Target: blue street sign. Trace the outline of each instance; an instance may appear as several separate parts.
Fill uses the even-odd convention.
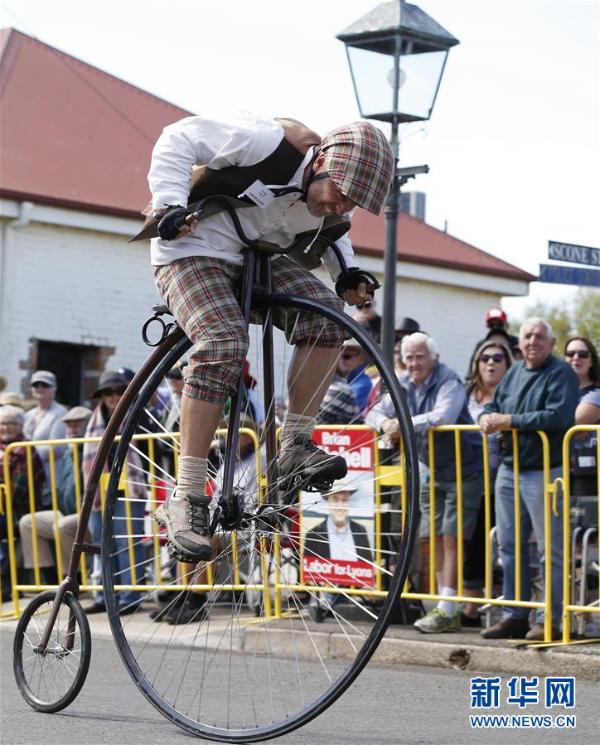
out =
[[[600,267],[600,249],[581,245],[564,243],[553,241],[548,241],[548,258],[551,260],[584,264],[592,266]]]
[[[591,269],[575,267],[540,264],[539,282],[564,284],[568,285],[583,286],[600,287],[600,269]]]

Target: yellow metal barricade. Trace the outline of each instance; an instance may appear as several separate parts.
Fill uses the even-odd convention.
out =
[[[519,482],[520,468],[518,452],[518,430],[512,430],[514,459],[513,463],[515,498],[514,502],[515,518],[515,600],[495,599],[492,594],[492,567],[490,537],[491,529],[491,491],[489,457],[487,437],[483,437],[483,488],[485,531],[485,557],[484,592],[482,597],[464,596],[463,577],[464,564],[463,547],[463,523],[464,505],[462,485],[461,451],[460,432],[480,431],[478,425],[445,425],[428,430],[429,446],[429,489],[430,493],[429,538],[429,592],[403,592],[402,597],[414,599],[434,601],[444,600],[459,603],[475,603],[481,605],[512,606],[543,609],[545,618],[544,624],[546,639],[551,640],[552,613],[551,574],[552,570],[551,509],[556,512],[556,501],[560,484],[550,482],[549,440],[544,432],[537,432],[542,445],[544,484],[545,564],[545,597],[543,602],[522,598],[521,577],[521,562],[529,558],[521,556],[521,504]],[[457,594],[451,598],[435,592],[436,585],[435,474],[435,449],[434,435],[438,432],[453,432],[455,437],[457,476]]]
[[[383,581],[385,575],[382,518],[385,508],[382,504],[382,487],[392,487],[400,490],[401,525],[403,530],[406,513],[406,476],[402,458],[395,465],[381,465],[374,432],[374,447],[375,543],[374,547],[375,585],[371,588],[304,584],[300,581],[290,582],[282,575],[283,550],[278,537],[271,541],[263,535],[257,538],[258,572],[250,583],[242,581],[241,568],[245,558],[236,531],[228,535],[232,565],[229,569],[229,582],[220,582],[215,561],[207,563],[200,569],[195,565],[180,565],[175,583],[172,578],[163,576],[164,540],[152,516],[170,484],[174,484],[178,466],[178,434],[158,433],[134,436],[134,448],[139,448],[140,440],[147,444],[145,487],[147,495],[146,536],[149,550],[142,566],[136,565],[132,536],[133,517],[130,502],[125,503],[131,583],[114,586],[116,590],[154,591],[159,590],[172,592],[184,589],[201,592],[210,591],[216,582],[219,589],[227,591],[254,590],[261,596],[265,612],[272,617],[285,617],[283,598],[289,592],[331,593],[383,598],[387,595]],[[436,590],[435,491],[434,432],[453,432],[457,455],[457,560],[458,566],[457,595],[446,600],[500,606],[515,606],[544,609],[546,639],[550,641],[552,618],[551,575],[552,571],[551,510],[557,514],[557,501],[561,488],[564,492],[563,531],[563,642],[570,642],[570,625],[573,613],[600,613],[600,606],[580,606],[570,598],[571,534],[569,520],[570,498],[569,450],[571,439],[579,432],[599,431],[599,426],[576,427],[568,432],[563,443],[563,476],[551,484],[548,437],[542,432],[538,433],[542,443],[544,483],[545,561],[545,602],[523,599],[520,581],[521,562],[529,559],[521,555],[518,432],[513,430],[515,489],[515,599],[510,601],[493,597],[491,532],[492,490],[487,438],[483,435],[483,503],[485,526],[485,567],[482,597],[465,596],[463,585],[463,526],[464,500],[460,462],[461,431],[480,431],[476,425],[437,427],[430,431],[430,541],[429,592],[410,592],[406,584],[402,598],[436,601],[443,598]],[[73,467],[76,477],[81,467],[79,447],[86,442],[98,443],[101,438],[12,443],[4,455],[5,484],[0,487],[0,507],[7,519],[9,567],[12,592],[12,609],[2,611],[2,617],[19,615],[18,592],[39,592],[50,587],[42,581],[36,521],[32,521],[33,584],[18,584],[16,540],[8,462],[11,448],[22,447],[26,449],[26,466],[28,478],[27,497],[30,512],[36,512],[32,449],[37,445],[49,447],[50,496],[53,515],[54,552],[59,581],[63,576],[59,526],[56,448],[71,447]],[[258,438],[253,429],[239,430],[254,439],[259,502],[264,501],[266,488]],[[173,449],[173,475],[156,465],[158,441],[167,442]],[[99,590],[102,586],[89,584],[86,560],[82,554],[80,567],[82,592]],[[127,470],[126,466],[119,485],[128,499],[130,482],[137,481]],[[81,508],[82,495],[79,478],[75,477],[75,498],[77,513]],[[103,503],[109,476],[108,472],[101,480],[100,489]],[[146,577],[144,569],[147,564],[152,567],[153,581]],[[364,424],[351,429],[370,430]],[[225,436],[225,430],[218,430],[217,436]]]
[[[571,573],[574,569],[571,553],[571,488],[570,457],[572,441],[578,434],[593,432],[597,433],[596,454],[596,496],[597,500],[596,541],[597,551],[600,544],[600,467],[600,425],[577,425],[568,431],[563,441],[563,473],[562,482],[564,494],[563,533],[563,552],[564,556],[563,577],[562,643],[567,644],[571,642],[571,629],[572,615],[576,613],[588,615],[600,613],[599,598],[595,599],[594,604],[586,605],[577,604],[571,596]],[[581,566],[581,581],[586,582],[587,567]],[[597,586],[600,588],[600,559],[599,562]]]

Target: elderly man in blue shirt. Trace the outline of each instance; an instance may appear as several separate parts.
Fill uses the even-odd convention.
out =
[[[430,515],[430,478],[435,483],[435,534],[439,592],[444,598],[456,595],[458,571],[457,562],[458,529],[457,520],[457,481],[455,440],[453,432],[435,434],[434,443],[434,473],[429,473],[428,430],[437,426],[453,424],[473,424],[467,405],[466,393],[459,375],[440,360],[436,342],[428,335],[419,332],[403,337],[401,351],[406,371],[399,374],[399,381],[406,391],[408,404],[417,439],[421,472],[421,508],[423,512],[420,529],[421,538],[429,537]],[[462,494],[463,498],[463,539],[469,539],[473,532],[483,492],[481,443],[478,432],[466,432],[461,435]],[[422,633],[438,633],[460,629],[460,609],[454,602],[444,599],[424,617],[414,623]],[[386,396],[368,414],[367,423],[393,438],[399,431],[398,419],[392,418],[391,397]]]
[[[532,528],[536,536],[542,582],[545,576],[545,546],[544,511],[548,496],[544,480],[542,443],[537,431],[545,432],[549,441],[549,479],[551,483],[562,474],[562,440],[567,429],[574,424],[574,416],[578,400],[578,378],[569,365],[551,354],[555,344],[555,335],[550,325],[543,319],[534,317],[525,320],[520,328],[519,344],[525,359],[511,367],[496,389],[492,402],[486,405],[479,419],[480,428],[486,435],[512,428],[518,429],[519,467],[518,490],[521,506],[521,600],[529,601],[531,595],[532,579],[529,561],[528,543]],[[496,514],[500,556],[503,568],[503,597],[510,600],[515,599],[515,475],[512,437],[503,437],[504,446],[496,482]],[[536,610],[535,622],[529,631],[528,617],[530,609],[522,607],[505,607],[504,618],[481,634],[486,638],[526,638],[533,641],[544,640],[543,613],[541,609]],[[551,510],[552,579],[551,581],[552,637],[557,638],[562,602],[562,498],[557,495],[558,514]]]

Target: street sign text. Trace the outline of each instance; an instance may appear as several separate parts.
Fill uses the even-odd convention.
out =
[[[587,247],[575,244],[562,243],[553,241],[548,241],[548,258],[553,260],[583,264],[600,267],[600,248]]]
[[[560,266],[540,264],[539,282],[544,282],[580,286],[600,287],[600,270],[566,266]]]

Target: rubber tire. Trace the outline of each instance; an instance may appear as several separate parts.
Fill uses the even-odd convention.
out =
[[[53,713],[64,709],[76,698],[84,683],[88,672],[91,658],[91,636],[88,620],[78,599],[71,593],[65,593],[63,601],[75,615],[76,624],[79,628],[82,648],[80,664],[75,676],[74,682],[66,693],[54,701],[43,702],[33,694],[25,678],[22,663],[24,636],[29,622],[37,609],[48,602],[54,600],[57,591],[48,591],[38,595],[31,600],[21,617],[17,626],[13,647],[13,670],[18,688],[23,697],[31,707],[38,711],[46,713]]]

